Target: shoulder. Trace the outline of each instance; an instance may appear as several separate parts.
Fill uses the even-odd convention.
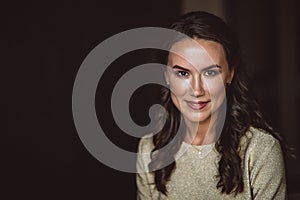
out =
[[[268,132],[262,129],[251,127],[249,129],[242,138],[241,141],[241,145],[243,145],[249,143],[249,144],[257,146],[258,145],[262,147],[267,147],[276,143],[279,143],[277,139],[272,135]]]
[[[272,135],[266,131],[265,130],[252,127],[250,127],[248,131],[242,136],[240,143],[241,148],[254,148],[254,147],[258,148],[258,152],[260,150],[265,150],[263,149],[269,148],[275,145],[280,145],[278,140]]]
[[[249,185],[247,187],[251,188],[251,192],[254,199],[285,199],[286,187],[286,183],[284,161],[280,143],[278,140],[269,133],[264,130],[251,127],[246,133],[243,137],[243,139],[241,142],[241,147],[244,147],[244,153],[240,154],[243,160],[243,166],[245,181],[245,185]]]
[[[251,161],[252,164],[255,164],[256,162],[260,162],[266,159],[269,159],[282,160],[282,152],[281,147],[279,142],[276,138],[266,131],[258,128],[250,127],[249,129],[241,139],[240,149],[241,151],[241,157],[242,157],[247,160]]]
[[[149,153],[153,150],[154,146],[153,141],[153,134],[148,134],[144,136],[140,139],[138,146],[138,152],[141,153]]]
[[[151,151],[152,151],[154,147],[153,142],[153,134],[147,134],[141,138],[138,145],[137,160],[136,164],[137,170],[138,173],[142,173],[147,172],[149,171],[148,166],[148,165],[151,161]]]

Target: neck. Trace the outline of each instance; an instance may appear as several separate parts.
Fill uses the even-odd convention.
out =
[[[201,122],[192,122],[187,120],[183,120],[185,121],[186,129],[185,141],[190,144],[195,145],[204,145],[213,143],[216,139],[216,133],[215,124],[211,124],[216,120],[212,120],[212,117],[211,117],[206,120]]]

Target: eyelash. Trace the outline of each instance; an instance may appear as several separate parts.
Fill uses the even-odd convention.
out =
[[[176,71],[176,75],[179,77],[185,77],[189,75],[189,73],[185,71]],[[185,75],[182,74],[185,73]]]
[[[204,76],[211,77],[213,77],[217,75],[218,73],[218,71],[214,70],[208,70],[204,72]],[[212,74],[207,74],[210,73]]]
[[[217,75],[218,73],[218,71],[214,70],[208,70],[204,72],[203,75],[207,77],[213,77]],[[189,72],[183,71],[177,71],[175,72],[178,77],[185,77],[189,76]]]

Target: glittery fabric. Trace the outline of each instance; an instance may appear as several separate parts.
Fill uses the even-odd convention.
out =
[[[198,200],[203,199],[207,200],[230,199],[241,199],[245,200],[250,199],[264,200],[269,199],[286,199],[286,182],[284,164],[281,148],[279,142],[270,135],[258,129],[250,128],[248,132],[242,137],[240,145],[240,153],[242,160],[244,191],[236,196],[223,194],[216,187],[218,180],[218,163],[220,156],[213,145],[208,154],[202,158],[199,157],[199,149],[204,148],[201,146],[192,147],[190,144],[182,143],[181,147],[177,154],[181,155],[176,158],[176,168],[173,172],[169,181],[166,186],[168,191],[167,197],[156,190],[154,182],[154,177],[152,173],[137,173],[136,179],[138,188],[137,199],[147,200],[150,199],[154,200],[159,199],[184,200],[184,199],[193,200]],[[141,171],[147,171],[150,160],[149,154],[139,154],[137,161],[137,169]],[[142,138],[139,144],[139,153],[149,153],[153,149],[152,138]]]

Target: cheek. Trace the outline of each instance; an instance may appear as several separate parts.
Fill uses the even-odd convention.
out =
[[[190,85],[188,81],[186,80],[180,80],[173,78],[174,79],[170,79],[170,88],[172,93],[178,97],[183,96],[187,93],[190,87],[189,85]]]
[[[205,81],[205,84],[207,92],[210,96],[212,98],[219,99],[221,98],[222,100],[225,96],[226,92],[225,88],[225,84],[222,78],[216,78],[218,79],[209,80]]]

